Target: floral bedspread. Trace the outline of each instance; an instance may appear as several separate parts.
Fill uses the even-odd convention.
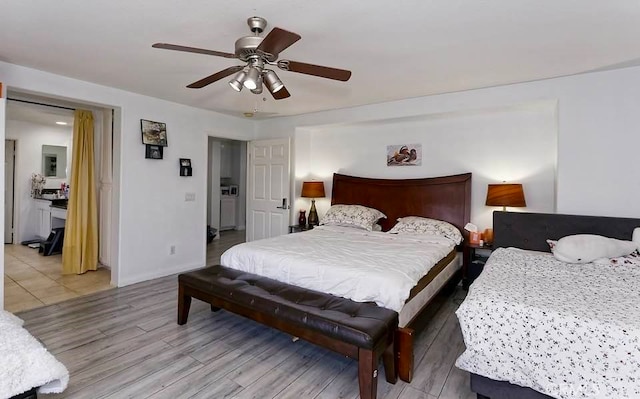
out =
[[[496,380],[506,381],[530,388],[556,398],[640,398],[640,264],[636,256],[629,261],[575,265],[557,261],[552,255],[514,249],[498,249],[492,254],[481,275],[471,286],[467,297],[456,313],[459,319],[466,346],[465,352],[457,359],[456,367]]]

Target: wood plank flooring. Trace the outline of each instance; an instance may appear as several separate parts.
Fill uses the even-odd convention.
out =
[[[71,376],[69,387],[63,394],[42,396],[45,398],[171,398],[291,398],[354,399],[358,397],[357,362],[301,340],[294,342],[290,336],[224,311],[211,313],[209,305],[197,300],[193,301],[188,323],[183,326],[177,325],[177,276],[172,276],[115,289],[20,313],[28,330],[43,343],[69,369]],[[425,327],[416,335],[415,376],[411,385],[400,381],[393,386],[380,377],[377,397],[389,399],[472,399],[476,396],[470,391],[468,374],[455,368],[453,363],[464,347],[458,323],[454,312],[466,293],[458,288],[451,296],[442,298],[421,321]]]
[[[220,232],[219,239],[213,240],[213,242],[207,245],[207,257],[206,264],[211,265],[220,264],[220,257],[225,250],[239,243],[245,242],[246,238],[246,230],[227,230]]]

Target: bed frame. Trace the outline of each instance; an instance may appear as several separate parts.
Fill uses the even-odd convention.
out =
[[[493,247],[515,247],[525,249],[550,252],[546,239],[552,239],[556,240],[568,235],[577,234],[595,234],[623,240],[631,240],[633,229],[640,226],[640,219],[558,214],[507,212],[496,211],[493,215],[494,241]],[[529,388],[519,386],[503,381],[496,381],[480,375],[471,374],[471,390],[477,393],[478,399],[552,399],[551,397]]]
[[[464,227],[470,220],[471,198],[471,173],[450,176],[416,179],[376,179],[334,174],[332,191],[331,204],[362,205],[380,210],[388,217],[380,221],[383,231],[388,231],[393,227],[399,217],[410,216],[422,216],[446,221],[456,226],[464,233]],[[413,338],[420,311],[418,315],[404,327],[398,329],[395,339],[398,375],[403,381],[410,382],[413,375]],[[456,272],[443,287],[449,286],[460,278],[460,274]],[[422,310],[427,309],[428,302]]]

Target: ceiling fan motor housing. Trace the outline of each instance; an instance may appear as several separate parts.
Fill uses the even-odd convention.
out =
[[[257,51],[256,49],[264,39],[262,37],[254,36],[246,36],[239,39],[235,42],[235,53],[238,59],[246,62],[251,58],[257,56],[264,58],[267,62],[272,62],[276,60],[278,55],[274,54],[266,53],[261,51]]]
[[[247,23],[248,24],[251,31],[258,34],[262,33],[265,29],[267,25],[267,23],[266,19],[257,16],[253,16],[253,17],[248,18]]]
[[[256,36],[248,36],[242,37],[235,42],[235,54],[241,61],[248,61],[251,57],[259,56],[268,62],[273,62],[278,58],[278,54],[273,54],[256,50],[257,48],[262,42],[264,38],[257,36],[263,32],[267,25],[266,19],[255,16],[248,18],[247,23],[250,29]]]

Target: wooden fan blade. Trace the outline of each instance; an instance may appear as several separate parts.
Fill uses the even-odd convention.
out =
[[[351,71],[305,63],[287,60],[280,60],[277,64],[280,69],[305,74],[341,81],[348,81],[351,76]]]
[[[275,98],[273,99],[279,100],[287,98],[291,96],[291,95],[286,88],[286,87],[283,86],[278,92],[274,93],[272,93],[272,96]]]
[[[243,66],[232,66],[202,79],[186,86],[189,88],[201,88],[206,86],[228,76],[243,69]]]
[[[269,81],[265,79],[263,83],[267,88],[268,90],[272,95],[275,100],[279,100],[287,98],[291,96],[287,89],[283,86],[281,89],[274,93],[270,84],[269,85]]]
[[[270,32],[262,41],[256,50],[272,54],[277,57],[278,54],[302,38],[301,36],[295,33],[291,32],[275,27]]]
[[[195,53],[217,56],[228,58],[237,58],[235,54],[204,49],[197,48],[171,44],[165,43],[156,43],[151,46],[155,48],[179,51]]]

